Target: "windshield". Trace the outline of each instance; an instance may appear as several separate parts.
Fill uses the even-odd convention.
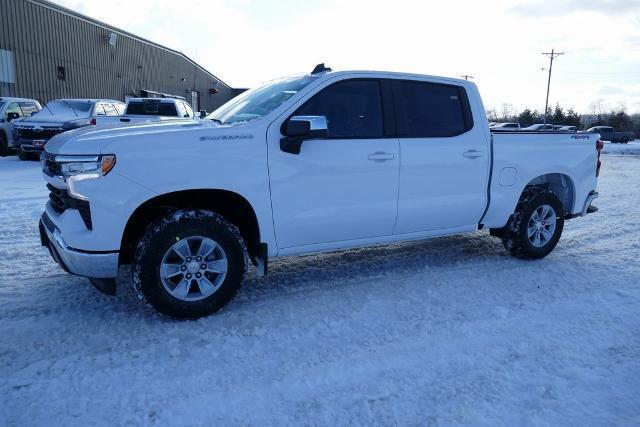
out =
[[[93,104],[87,101],[59,100],[55,100],[57,101],[52,101],[46,104],[46,109],[54,115],[74,115],[78,117],[88,117],[90,116]]]
[[[206,118],[225,124],[230,124],[250,121],[263,117],[281,105],[287,100],[309,84],[317,79],[317,76],[299,76],[276,80],[268,83],[262,86],[248,91],[234,98],[213,112]]]

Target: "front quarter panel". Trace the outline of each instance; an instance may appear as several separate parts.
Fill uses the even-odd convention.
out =
[[[272,225],[265,136],[265,129],[259,124],[246,124],[229,127],[203,126],[176,127],[159,133],[147,132],[116,138],[104,144],[102,148],[102,154],[116,154],[117,160],[114,172],[148,190],[153,196],[186,190],[207,189],[220,189],[237,193],[246,199],[254,209],[258,222],[262,242],[268,243],[270,248],[275,248]],[[142,200],[135,206],[131,206],[120,216],[126,216],[122,231],[128,219],[138,206],[147,200]]]

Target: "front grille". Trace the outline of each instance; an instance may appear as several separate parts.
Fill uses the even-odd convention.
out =
[[[88,201],[76,199],[70,196],[67,190],[57,188],[50,184],[46,184],[50,192],[49,197],[51,205],[54,211],[61,213],[68,209],[74,209],[78,210],[87,229],[92,230],[92,223],[90,205]]]
[[[16,127],[15,131],[19,139],[20,138],[30,140],[43,140],[47,141],[54,136],[64,131],[64,129],[58,127],[42,128],[24,128]]]

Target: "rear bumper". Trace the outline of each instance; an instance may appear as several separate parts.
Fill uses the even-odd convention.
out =
[[[66,271],[72,274],[92,278],[113,278],[117,277],[118,269],[118,260],[119,254],[117,251],[103,252],[98,252],[84,251],[68,247],[64,241],[59,231],[51,221],[45,212],[40,219],[39,228],[42,245],[48,248],[54,260]]]
[[[597,212],[598,208],[592,205],[593,201],[600,195],[597,191],[591,191],[588,195],[584,202],[583,207],[581,212],[574,214],[565,216],[565,219],[570,219],[578,217]]]

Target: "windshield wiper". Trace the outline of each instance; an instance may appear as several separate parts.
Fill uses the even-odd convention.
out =
[[[80,117],[77,113],[76,111],[70,103],[65,100],[62,100],[65,104],[69,106],[70,110],[71,108],[72,110],[76,116],[76,117]]]
[[[218,124],[224,124],[220,119],[212,118],[209,119]]]

